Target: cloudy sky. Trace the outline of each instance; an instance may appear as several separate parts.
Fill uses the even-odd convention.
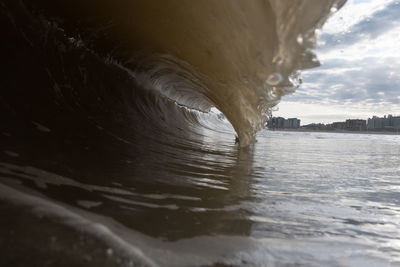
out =
[[[318,42],[316,53],[322,64],[320,67],[302,72],[302,84],[295,93],[284,97],[278,107],[278,111],[273,112],[273,116],[296,117],[302,119],[302,125],[314,122],[320,122],[327,123],[335,121],[342,121],[349,118],[360,118],[365,119],[374,115],[382,116],[386,114],[400,115],[400,0],[348,0],[344,7],[332,16],[319,33]]]

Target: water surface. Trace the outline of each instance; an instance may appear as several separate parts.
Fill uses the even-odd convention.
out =
[[[190,152],[190,156],[177,150],[146,163],[148,168],[139,173],[132,172],[140,162],[127,162],[123,159],[111,161],[93,168],[87,167],[85,171],[104,173],[83,181],[83,172],[68,176],[42,170],[37,167],[1,162],[1,187],[2,209],[13,216],[2,218],[3,232],[8,229],[14,233],[6,235],[3,241],[23,249],[28,247],[38,262],[48,258],[60,261],[56,252],[64,256],[65,252],[62,248],[70,245],[79,247],[79,253],[71,259],[88,258],[87,263],[95,266],[97,257],[104,257],[112,264],[142,264],[167,266],[210,265],[218,263],[238,265],[277,266],[297,265],[304,266],[385,266],[398,264],[400,259],[399,226],[400,222],[399,169],[400,137],[391,135],[382,135],[262,131],[258,137],[258,142],[246,150],[240,149],[230,140],[209,139],[214,145]],[[38,238],[24,229],[29,221],[29,228],[42,233]],[[44,243],[49,249],[44,252],[34,246],[35,242]],[[11,262],[17,251],[7,251],[6,261]],[[72,232],[72,237],[64,238],[67,232]]]

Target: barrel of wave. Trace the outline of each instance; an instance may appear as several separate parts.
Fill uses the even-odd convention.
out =
[[[224,113],[233,126],[238,135],[242,147],[252,142],[257,131],[262,128],[268,117],[269,109],[278,103],[282,95],[294,91],[294,86],[288,76],[296,70],[318,65],[311,51],[314,45],[314,37],[315,29],[322,25],[333,7],[342,5],[345,0],[304,0],[300,1],[284,0],[206,0],[199,1],[185,0],[168,0],[128,1],[98,1],[96,7],[112,15],[120,38],[129,43],[132,50],[154,54],[167,54],[191,65],[194,72],[204,86],[194,90],[202,90],[195,95],[202,95]]]

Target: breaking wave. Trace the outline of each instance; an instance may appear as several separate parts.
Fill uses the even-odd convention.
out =
[[[311,50],[315,44],[315,30],[322,25],[332,10],[341,6],[344,1],[269,1],[254,1],[202,1],[194,3],[190,1],[119,1],[115,2],[105,1],[63,1],[55,3],[51,1],[25,2],[2,1],[2,18],[9,37],[18,38],[22,47],[13,50],[23,62],[30,61],[30,67],[47,74],[41,81],[35,81],[35,90],[59,102],[65,102],[67,98],[71,105],[78,106],[99,102],[98,97],[103,103],[117,99],[136,111],[141,120],[163,124],[168,115],[168,121],[164,124],[191,124],[198,120],[198,112],[208,113],[213,106],[223,113],[235,130],[243,147],[254,141],[256,132],[263,127],[268,117],[270,108],[277,104],[282,96],[295,90],[300,83],[298,70],[319,65]],[[10,48],[3,44],[3,52]],[[8,69],[14,73],[21,70]],[[9,58],[8,64],[16,59]]]

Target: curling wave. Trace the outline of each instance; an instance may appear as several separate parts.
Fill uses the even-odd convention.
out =
[[[44,1],[26,2],[1,1],[4,22],[28,44],[37,48],[32,53],[39,55],[50,80],[56,80],[53,67],[46,69],[45,64],[53,64],[56,57],[62,58],[76,56],[75,64],[84,83],[80,87],[89,87],[94,99],[99,96],[99,87],[114,87],[107,92],[115,97],[120,93],[117,84],[121,83],[118,74],[133,83],[125,86],[136,92],[124,92],[133,95],[137,104],[137,88],[153,91],[151,97],[170,100],[182,107],[207,113],[213,106],[221,111],[233,126],[239,138],[241,145],[245,146],[254,141],[256,132],[261,129],[267,120],[270,108],[277,104],[283,95],[293,92],[299,84],[299,70],[319,65],[311,50],[315,44],[315,31],[327,18],[333,8],[337,9],[343,4],[343,0],[319,1],[280,1],[276,0],[238,1],[149,1],[59,1]],[[85,75],[100,66],[82,66],[86,55],[97,59],[97,64],[105,64],[116,73],[107,82],[100,79],[97,85],[89,84]],[[76,84],[68,88],[75,77],[61,77],[47,94],[58,96],[77,93]],[[151,118],[157,121],[168,113],[167,108],[158,113],[159,118]],[[74,72],[71,66],[62,66],[63,70]],[[169,123],[178,122],[179,118],[170,118]],[[89,97],[87,88],[80,92]],[[55,46],[48,51],[51,41]],[[129,98],[120,101],[133,101]],[[142,109],[153,109],[149,106]]]

